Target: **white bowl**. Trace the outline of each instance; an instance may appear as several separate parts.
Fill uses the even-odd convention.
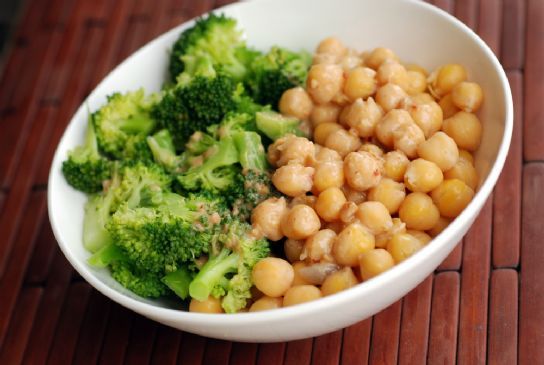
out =
[[[215,315],[184,312],[170,307],[165,302],[142,299],[123,288],[111,278],[107,270],[96,270],[85,263],[89,255],[81,243],[84,195],[68,186],[61,173],[61,164],[68,150],[82,142],[89,109],[94,111],[105,102],[105,96],[115,91],[133,90],[142,87],[149,91],[159,90],[166,74],[169,49],[181,31],[194,23],[188,22],[162,35],[133,54],[106,77],[81,106],[71,121],[57,149],[50,172],[48,198],[50,222],[61,249],[74,267],[91,285],[113,300],[147,317],[176,328],[206,336],[224,339],[255,342],[285,341],[319,335],[347,326],[373,315],[405,295],[431,273],[447,256],[470,227],[496,183],[508,151],[512,129],[512,100],[508,81],[499,62],[485,43],[465,25],[446,13],[421,1],[401,0],[338,0],[334,1],[298,0],[259,0],[226,6],[219,11],[236,18],[246,33],[248,43],[263,50],[276,44],[294,49],[305,49],[312,51],[321,39],[333,35],[360,51],[380,46],[391,47],[404,61],[417,63],[431,70],[442,64],[455,62],[464,65],[469,71],[469,77],[481,85],[485,94],[485,101],[479,114],[484,126],[482,145],[475,157],[481,183],[473,200],[460,216],[441,234],[421,251],[382,275],[341,293],[297,306],[264,312],[229,315]]]

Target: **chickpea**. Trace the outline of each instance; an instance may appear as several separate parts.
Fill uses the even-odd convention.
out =
[[[421,230],[427,230],[432,228],[438,220],[440,216],[439,208],[433,204],[433,200],[426,194],[419,192],[413,192],[407,196],[401,205],[399,211],[399,216],[402,221],[406,223],[406,227],[410,229]]]
[[[349,153],[357,150],[361,145],[361,142],[358,136],[349,132],[344,129],[339,129],[328,136],[325,142],[325,146],[336,151],[343,157],[344,157]]]
[[[291,200],[288,205],[288,208],[291,208],[297,205],[306,205],[312,208],[313,209],[315,209],[315,204],[317,200],[317,197],[312,195],[299,195],[291,199]]]
[[[341,187],[344,183],[344,175],[343,162],[325,162],[319,163],[315,166],[314,183],[314,188],[315,192],[319,193],[324,191],[329,188],[334,187]]]
[[[328,275],[323,283],[321,287],[321,292],[323,296],[331,295],[336,293],[350,288],[354,286],[358,283],[357,279],[353,272],[351,268],[347,267],[342,269]]]
[[[341,189],[337,187],[330,187],[319,194],[316,204],[315,209],[320,217],[327,222],[332,222],[338,220],[340,215],[340,211],[346,202],[345,196]]]
[[[414,104],[425,104],[430,103],[435,101],[435,100],[432,95],[431,95],[428,93],[420,93],[410,97],[411,103]]]
[[[261,292],[270,297],[279,297],[283,295],[292,284],[294,277],[294,271],[292,266],[285,260],[273,257],[267,257],[257,262],[253,268],[252,275],[252,280],[254,284]]]
[[[401,125],[410,124],[414,124],[413,120],[408,112],[404,110],[391,110],[376,124],[375,129],[375,133],[378,141],[388,148],[393,148],[394,142],[394,134],[395,130],[399,129]]]
[[[459,150],[459,157],[460,159],[464,159],[470,163],[470,164],[474,165],[474,159],[471,153],[465,150]]]
[[[338,38],[334,37],[327,37],[320,42],[316,50],[316,53],[326,53],[333,54],[339,57],[343,57],[347,53],[347,49],[344,45]]]
[[[356,51],[352,50],[348,50],[347,54],[341,59],[339,63],[342,67],[344,71],[349,73],[352,70],[358,67],[362,66],[363,63],[361,57],[358,55]]]
[[[301,260],[308,260],[314,262],[326,261],[328,262],[333,261],[331,255],[332,247],[335,239],[337,235],[333,230],[328,229],[324,229],[317,232],[313,235],[306,239],[303,251],[300,257]]]
[[[409,160],[403,152],[398,150],[386,152],[384,159],[384,176],[389,178],[397,182],[403,181],[405,172],[409,163]]]
[[[303,165],[309,165],[313,160],[315,153],[315,146],[311,141],[304,137],[299,137],[292,135],[288,135],[281,138],[274,143],[280,154],[279,160],[278,158],[275,164],[279,167],[292,163],[297,163]]]
[[[339,56],[332,53],[317,53],[313,55],[312,61],[312,65],[326,64],[330,64],[333,65],[337,64],[340,60]]]
[[[372,234],[376,235],[384,233],[390,230],[393,225],[391,217],[387,208],[381,202],[373,201],[368,201],[363,203],[358,206],[358,211],[356,212],[356,216],[362,224],[368,228]]]
[[[380,181],[383,167],[383,160],[370,153],[362,151],[364,152],[352,152],[347,155],[344,161],[344,172],[347,183],[352,188],[356,190],[364,191],[377,185]]]
[[[292,239],[305,239],[318,231],[321,225],[319,218],[314,209],[306,205],[295,205],[288,213],[284,215],[281,224],[281,229],[285,236]]]
[[[428,234],[422,231],[414,230],[408,230],[405,232],[414,237],[420,241],[422,245],[427,245],[432,239],[432,237]]]
[[[464,182],[458,179],[449,179],[445,181],[432,191],[431,195],[432,199],[438,208],[442,216],[449,218],[454,218],[458,216],[470,202],[474,195],[474,191]],[[431,229],[432,227],[426,229]]]
[[[284,243],[284,252],[286,257],[289,262],[293,263],[300,260],[300,258],[302,251],[304,247],[305,241],[301,240],[287,239]]]
[[[325,104],[331,101],[335,95],[341,91],[344,83],[343,70],[341,66],[333,64],[314,64],[310,69],[307,76],[307,91],[310,95],[315,103],[320,104]]]
[[[375,248],[386,248],[387,244],[394,235],[399,233],[403,233],[407,232],[405,223],[400,220],[401,219],[397,217],[392,219],[393,226],[389,231],[375,236]]]
[[[208,313],[213,313],[217,314],[219,313],[223,313],[223,309],[222,309],[220,300],[211,296],[210,296],[202,302],[196,299],[191,299],[189,306],[189,312]]]
[[[427,78],[428,74],[427,70],[423,67],[419,65],[411,63],[410,64],[406,64],[405,67],[408,71],[418,72]]]
[[[346,197],[347,201],[352,202],[356,204],[359,204],[367,200],[367,194],[364,192],[350,188],[348,185],[343,185],[342,189]]]
[[[285,198],[281,197],[282,198],[269,198],[258,204],[253,210],[251,214],[251,221],[253,226],[259,228],[265,237],[273,241],[277,241],[284,237],[280,227],[280,223],[283,216],[287,211],[287,206]]]
[[[391,50],[387,48],[379,47],[370,52],[365,59],[365,64],[369,67],[376,70],[380,67],[380,65],[389,60],[398,62],[399,60],[396,54]]]
[[[407,188],[414,192],[421,192],[426,193],[437,187],[443,180],[443,174],[440,168],[434,163],[420,158],[410,162],[407,169],[404,177],[404,181]]]
[[[349,201],[343,205],[339,215],[340,221],[346,224],[352,223],[356,220],[355,215],[358,211],[358,207],[356,203]]]
[[[442,171],[446,171],[452,168],[457,162],[459,158],[459,152],[456,144],[454,140],[446,134],[442,132],[437,132],[428,139],[428,140],[420,144],[418,148],[418,152],[419,156],[427,160],[435,163]]]
[[[257,300],[253,303],[249,309],[249,312],[253,312],[266,310],[277,309],[282,307],[283,300],[280,296],[280,298],[274,298],[266,296],[263,296],[263,297]]]
[[[425,138],[428,138],[436,132],[439,131],[442,125],[443,119],[442,109],[440,107],[436,102],[432,101],[431,102],[422,104],[415,104],[410,106],[408,110],[411,116],[414,121],[421,129],[424,132]]]
[[[326,140],[328,136],[337,131],[343,129],[341,125],[336,123],[320,123],[314,130],[313,136],[314,142],[320,145],[325,145]]]
[[[388,83],[395,84],[406,90],[408,83],[408,74],[404,66],[397,62],[391,61],[386,61],[380,65],[377,71],[376,77],[379,85],[384,85]]]
[[[357,133],[359,137],[370,137],[373,135],[375,126],[383,116],[383,112],[380,106],[376,103],[372,97],[370,97],[364,102],[361,98],[357,99],[351,104],[345,107],[340,114],[340,122],[354,129]]]
[[[378,185],[370,189],[368,196],[368,199],[371,201],[379,202],[385,206],[390,214],[397,213],[400,206],[406,195],[405,190],[404,184],[400,183],[388,178],[382,178]]]
[[[316,149],[316,153],[314,159],[314,167],[317,167],[318,164],[324,162],[342,162],[342,158],[338,152],[329,148],[324,147],[319,145],[315,145]]]
[[[400,150],[405,153],[408,158],[413,158],[417,157],[417,149],[419,145],[425,141],[425,137],[423,131],[413,122],[410,123],[402,124],[393,130],[393,142],[394,148]]]
[[[478,176],[476,170],[470,161],[460,156],[456,164],[450,169],[444,173],[444,179],[458,179],[466,183],[471,189],[475,191],[478,184]]]
[[[324,123],[337,123],[340,112],[340,107],[334,104],[323,104],[314,106],[310,115],[310,119],[314,128],[318,125]]]
[[[404,103],[408,100],[408,96],[404,90],[399,86],[392,83],[388,83],[378,88],[375,97],[377,103],[382,107],[385,112],[398,108]]]
[[[359,257],[363,253],[372,249],[375,247],[375,241],[374,237],[364,226],[359,223],[352,223],[347,226],[339,233],[333,246],[332,254],[337,264],[344,266],[357,266]]]
[[[432,237],[436,237],[439,234],[451,223],[451,219],[446,218],[444,217],[440,217],[436,224],[431,229],[427,231]]]
[[[451,94],[446,95],[440,99],[439,104],[442,110],[444,119],[449,118],[458,112],[459,110],[455,104],[453,103],[453,99]]]
[[[281,97],[278,104],[280,112],[285,115],[291,116],[300,119],[305,119],[309,118],[313,105],[311,98],[308,94],[301,86],[285,90]]]
[[[393,236],[391,240],[387,243],[387,250],[391,255],[396,263],[400,263],[412,255],[424,246],[419,239],[407,233],[401,233]]]
[[[344,223],[340,221],[336,221],[334,222],[327,222],[324,226],[324,228],[333,230],[337,234],[341,232],[341,231],[344,227]]]
[[[294,278],[292,285],[293,286],[301,285],[305,285],[312,284],[302,275],[301,274],[301,269],[302,269],[308,266],[307,265],[304,261],[293,262]]]
[[[366,98],[375,93],[377,86],[375,77],[377,72],[367,67],[357,67],[350,71],[345,82],[344,87],[344,93],[348,98],[352,102],[359,98]]]
[[[393,258],[389,252],[384,249],[379,248],[377,249],[370,250],[361,255],[359,262],[361,275],[364,281],[372,278],[388,270],[393,267],[395,263]]]
[[[452,91],[455,86],[461,82],[467,80],[467,73],[465,69],[462,65],[456,64],[448,64],[441,67],[437,70],[430,76],[431,82],[431,90],[436,96],[440,97],[445,95]]]
[[[311,167],[305,167],[301,164],[293,163],[278,168],[274,173],[272,177],[272,181],[275,187],[281,192],[286,195],[293,197],[304,194],[312,189],[313,177],[315,169]]]
[[[479,147],[482,134],[482,126],[480,121],[474,114],[460,111],[453,116],[443,121],[442,130],[454,140],[458,147],[470,151],[475,151]]]
[[[375,144],[367,142],[362,144],[358,151],[361,152],[367,152],[372,154],[379,158],[383,158],[384,156],[384,152],[380,147]]]
[[[405,91],[410,95],[417,95],[424,92],[427,88],[427,84],[426,75],[418,71],[409,70],[407,73],[407,83],[405,86]]]
[[[454,87],[451,93],[453,104],[460,109],[466,112],[476,112],[482,104],[483,98],[483,92],[481,88],[477,83],[471,82],[461,82]]]
[[[292,287],[286,292],[284,297],[283,302],[284,307],[300,304],[306,302],[315,300],[321,298],[321,292],[316,286],[312,285],[300,285]]]

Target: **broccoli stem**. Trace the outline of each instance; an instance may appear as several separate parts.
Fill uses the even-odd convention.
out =
[[[239,132],[234,135],[233,139],[239,154],[239,159],[243,168],[261,171],[265,170],[267,166],[264,148],[262,144],[260,135],[254,132]]]
[[[175,153],[175,149],[172,137],[169,131],[164,129],[151,136],[147,136],[147,143],[156,162],[164,166],[169,169],[173,169],[176,168],[180,161],[179,157]]]
[[[120,121],[119,122],[119,129],[127,133],[132,134],[147,134],[153,130],[155,123],[151,118],[145,115],[135,115],[131,117]]]
[[[282,114],[271,111],[256,112],[256,124],[258,129],[268,137],[274,141],[287,134],[294,134],[298,136],[305,136],[303,132],[299,128],[301,121],[296,118],[284,116]]]
[[[227,249],[223,249],[216,257],[210,259],[202,268],[190,284],[189,291],[190,296],[196,300],[203,301],[207,299],[214,288],[228,273],[236,271],[237,269],[240,257],[238,253],[231,253],[231,251]]]
[[[113,262],[122,261],[126,259],[125,255],[121,248],[111,242],[97,251],[88,259],[88,263],[93,266],[99,268],[103,268],[109,266]]]
[[[186,299],[189,294],[189,286],[192,280],[191,275],[186,268],[182,267],[175,271],[168,274],[162,278],[163,283],[167,285],[172,291],[182,299]]]

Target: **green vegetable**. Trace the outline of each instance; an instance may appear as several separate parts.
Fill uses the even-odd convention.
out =
[[[294,134],[298,136],[305,136],[305,133],[300,128],[301,121],[297,118],[285,116],[279,113],[271,111],[264,111],[256,113],[256,124],[259,131],[263,133],[272,140],[276,140],[287,134]]]

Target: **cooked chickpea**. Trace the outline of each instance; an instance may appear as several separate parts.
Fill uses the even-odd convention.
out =
[[[332,222],[338,220],[340,215],[340,212],[346,201],[345,195],[340,188],[336,187],[330,187],[319,194],[315,207],[315,209],[318,214],[324,221],[328,222]]]
[[[349,105],[344,108],[341,113],[339,119],[341,123],[355,130],[359,137],[370,137],[373,135],[375,126],[383,116],[383,112],[380,106],[376,103],[372,97],[370,97],[365,101],[359,98]]]
[[[313,262],[328,261],[328,262],[332,261],[331,253],[333,244],[335,239],[337,235],[333,230],[328,229],[324,229],[317,232],[308,238],[306,239],[305,243],[300,259],[309,261]]]
[[[367,152],[372,154],[379,158],[383,158],[384,156],[384,152],[380,147],[373,143],[367,142],[362,144],[358,151],[361,152]]]
[[[336,55],[340,57],[344,56],[348,50],[344,45],[338,38],[334,37],[327,37],[320,42],[316,50],[316,53],[327,53]]]
[[[285,198],[281,197],[282,198],[270,198],[263,201],[254,208],[251,215],[251,222],[254,227],[258,227],[265,237],[273,241],[280,240],[283,236],[280,225],[282,217],[287,211],[287,206]]]
[[[339,129],[328,136],[325,142],[325,146],[336,151],[343,157],[344,157],[349,153],[357,150],[361,145],[361,142],[358,136],[343,129]]]
[[[313,182],[314,168],[310,167],[306,167],[300,164],[294,163],[280,167],[275,171],[272,177],[272,181],[275,187],[281,192],[286,195],[293,197],[304,194],[312,189]]]
[[[409,158],[413,158],[417,157],[417,149],[419,145],[425,141],[425,137],[423,131],[413,122],[399,125],[398,127],[393,130],[393,142],[394,148],[399,150],[403,152]]]
[[[300,204],[305,205],[306,205],[314,209],[316,201],[317,201],[317,197],[312,195],[299,195],[293,198],[292,198],[288,205],[288,209]]]
[[[443,172],[452,168],[457,162],[459,158],[459,152],[456,144],[454,140],[446,134],[442,132],[437,132],[426,141],[420,144],[418,151],[419,156],[429,161],[434,162]]]
[[[340,112],[340,107],[334,104],[323,104],[314,106],[310,115],[310,119],[314,128],[318,125],[324,123],[337,123]]]
[[[458,216],[470,202],[474,195],[474,191],[464,182],[458,179],[450,179],[442,181],[444,182],[431,192],[432,199],[438,208],[442,216],[449,218],[454,218]],[[433,228],[431,227],[427,228],[428,229]]]
[[[303,165],[309,165],[313,160],[315,153],[315,147],[313,142],[304,137],[299,137],[292,135],[288,135],[276,141],[274,144],[280,155],[279,159],[277,159],[276,164],[279,167],[292,163],[297,163]]]
[[[459,158],[465,159],[466,161],[470,162],[470,164],[474,165],[474,159],[471,153],[465,150],[459,150]]]
[[[400,220],[401,219],[397,217],[392,219],[393,225],[391,229],[387,232],[375,236],[375,248],[386,248],[388,242],[395,234],[399,233],[403,233],[407,232],[405,223]]]
[[[385,153],[384,159],[384,176],[389,178],[397,182],[403,181],[405,172],[408,165],[410,161],[402,151],[396,150]]]
[[[400,206],[406,195],[405,190],[404,184],[396,182],[389,178],[382,178],[378,185],[370,189],[368,196],[368,201],[374,201],[382,203],[387,209],[390,214],[393,214],[397,212]]]
[[[276,298],[265,296],[263,296],[263,297],[257,300],[253,303],[249,309],[249,312],[253,312],[267,310],[282,308],[283,298]]]
[[[380,181],[383,167],[383,160],[370,153],[362,151],[364,152],[352,152],[347,155],[344,161],[344,172],[347,183],[352,188],[356,190],[364,191],[377,185]]]
[[[434,94],[439,97],[443,96],[451,92],[454,87],[461,82],[467,80],[467,73],[465,69],[462,65],[456,64],[448,64],[441,67],[437,70],[430,76],[431,80],[431,89]]]
[[[408,100],[408,96],[406,92],[399,86],[392,83],[388,83],[378,88],[375,97],[377,103],[382,107],[385,112],[398,108],[405,102]]]
[[[363,63],[362,59],[356,51],[348,49],[347,53],[339,62],[345,72],[349,72],[354,69],[361,66]]]
[[[395,109],[390,111],[376,124],[375,129],[375,133],[378,141],[388,148],[393,148],[395,139],[394,138],[394,132],[399,129],[401,125],[410,124],[414,124],[413,120],[408,112],[404,110],[399,110]]]
[[[343,163],[340,161],[336,161],[332,162],[325,162],[319,163],[315,165],[314,182],[314,188],[315,192],[319,193],[324,191],[329,188],[334,187],[341,187],[344,183],[344,174]]]
[[[293,263],[300,260],[300,257],[304,247],[305,242],[306,241],[302,240],[287,239],[284,243],[284,251],[285,255],[289,262]]]
[[[308,72],[307,79],[307,91],[310,95],[315,103],[320,104],[325,104],[329,102],[342,90],[344,82],[343,71],[342,67],[340,65],[332,64],[314,64]]]
[[[372,249],[375,247],[375,240],[373,235],[360,223],[351,223],[342,230],[337,236],[333,246],[333,256],[337,264],[344,266],[357,266],[359,257],[363,253]]]
[[[393,267],[395,263],[393,258],[389,252],[384,249],[379,248],[377,249],[370,250],[361,255],[359,262],[361,275],[364,281],[372,278],[384,272]]]
[[[414,192],[407,196],[401,205],[399,211],[399,216],[402,221],[405,222],[407,228],[418,230],[427,230],[432,228],[438,220],[440,216],[439,210],[431,198],[426,193]]]
[[[425,245],[429,243],[432,239],[432,237],[428,234],[422,231],[414,230],[407,230],[406,232],[420,241],[422,245]]]
[[[342,269],[328,275],[323,283],[321,287],[321,292],[323,296],[331,295],[336,293],[350,288],[354,286],[358,283],[357,279],[353,272],[351,268],[347,267]]]
[[[439,131],[442,125],[443,119],[442,109],[440,107],[436,102],[432,101],[431,102],[422,104],[420,103],[411,105],[408,110],[411,116],[414,121],[421,129],[424,132],[425,138],[428,138],[436,132]]]
[[[380,65],[377,71],[376,77],[379,85],[384,85],[388,83],[395,84],[406,90],[409,81],[408,77],[408,73],[403,65],[397,62],[391,61],[386,61]]]
[[[364,192],[357,190],[352,189],[352,188],[347,185],[343,185],[342,189],[346,197],[347,201],[352,202],[356,204],[359,204],[367,200],[367,194]]]
[[[400,263],[412,255],[424,246],[419,239],[407,233],[401,233],[393,236],[387,245],[387,250],[391,255],[396,263]]]
[[[414,192],[421,192],[426,193],[437,187],[443,181],[443,174],[440,168],[435,163],[420,158],[410,162],[404,176],[404,182],[407,188]]]
[[[337,131],[343,129],[341,125],[336,123],[321,123],[314,129],[313,136],[314,142],[320,145],[325,145],[326,140],[328,136]]]
[[[459,107],[458,109],[453,102],[452,94],[448,94],[446,95],[440,99],[439,104],[442,110],[444,119],[449,118],[455,114],[459,111]]]
[[[348,97],[351,102],[359,98],[366,98],[375,93],[377,87],[376,78],[376,71],[366,67],[357,67],[350,71],[345,82],[344,87],[344,94]]]
[[[220,313],[224,313],[222,308],[220,299],[214,298],[213,296],[209,296],[208,298],[203,301],[200,301],[193,298],[190,302],[189,307],[189,312],[208,313],[213,313],[217,314]]]
[[[365,64],[369,67],[376,70],[380,67],[380,65],[389,60],[394,61],[399,61],[398,57],[392,50],[387,48],[380,47],[371,51],[365,58]]]
[[[407,73],[407,83],[405,86],[405,91],[410,95],[417,95],[424,92],[426,90],[427,86],[426,76],[422,73],[418,71],[409,70]]]
[[[428,71],[423,67],[419,65],[412,63],[404,65],[406,66],[404,67],[409,71],[419,72],[421,74],[426,77],[428,76]]]
[[[338,153],[337,151],[319,145],[315,145],[316,147],[316,153],[314,159],[315,165],[318,165],[319,163],[326,162],[342,162],[342,158]]]
[[[285,307],[303,303],[315,300],[321,298],[321,292],[316,286],[312,285],[300,285],[292,287],[286,292],[283,301],[284,308]]]
[[[283,259],[272,257],[266,257],[255,264],[252,271],[252,280],[254,284],[261,292],[270,297],[279,297],[283,295],[292,284],[294,277],[294,270],[290,263]]]
[[[302,274],[301,276],[301,270],[309,266],[303,261],[293,262],[294,277],[293,281],[292,286],[302,285],[306,285],[311,284]]]
[[[460,111],[453,116],[443,121],[442,130],[454,140],[458,147],[470,151],[474,151],[479,147],[482,134],[482,126],[480,121],[474,114]]]
[[[312,65],[325,64],[329,64],[333,65],[338,64],[339,60],[340,62],[340,57],[339,56],[332,53],[317,53],[313,55],[312,61]]]
[[[377,235],[388,231],[393,227],[392,219],[386,206],[380,202],[376,201],[368,201],[363,203],[358,206],[358,211],[356,212],[356,216],[362,224],[368,228],[372,234]]]
[[[481,88],[477,83],[471,82],[461,82],[454,87],[451,93],[453,104],[460,109],[467,112],[474,112],[478,110],[482,103],[483,99],[483,92]]]
[[[436,224],[431,229],[427,231],[432,237],[436,237],[439,234],[451,223],[451,219],[446,218],[444,217],[440,217]]]
[[[344,223],[345,224],[353,223],[356,219],[355,215],[358,209],[358,207],[356,203],[349,201],[343,205],[339,215],[340,221]]]
[[[285,115],[292,116],[302,120],[303,119],[307,119],[309,117],[312,110],[313,104],[311,99],[307,92],[301,87],[297,87],[285,90],[281,97],[278,104],[280,112]]]
[[[444,173],[444,179],[458,179],[466,183],[471,189],[475,191],[478,184],[478,176],[476,170],[470,161],[460,156],[456,164],[450,169]]]
[[[411,104],[424,104],[434,102],[435,100],[431,94],[427,93],[420,93],[410,97]],[[406,104],[410,105],[409,103]]]
[[[320,228],[321,224],[318,216],[314,209],[306,205],[295,205],[288,213],[284,215],[281,224],[281,229],[285,236],[292,239],[305,239],[317,232]]]

